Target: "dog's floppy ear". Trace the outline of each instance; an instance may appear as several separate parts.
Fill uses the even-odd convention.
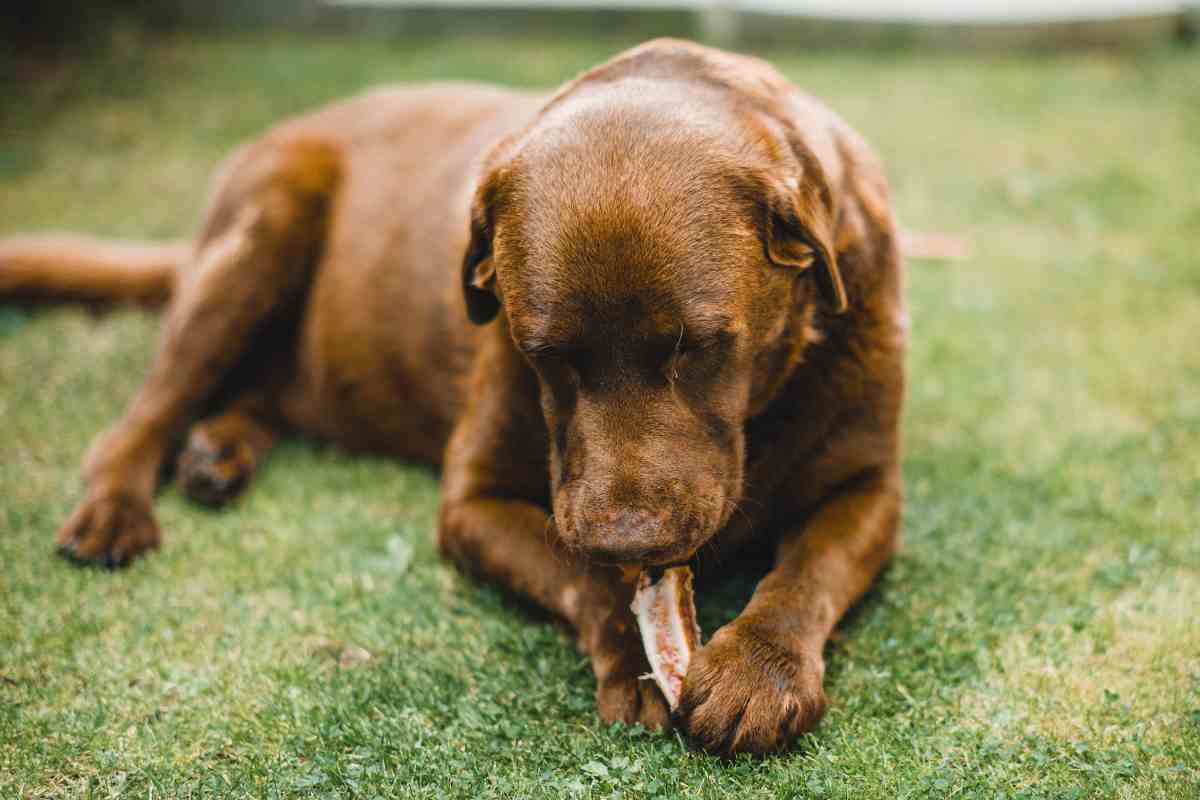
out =
[[[493,320],[500,310],[500,302],[495,289],[495,267],[493,255],[494,207],[502,170],[492,169],[485,174],[474,195],[470,211],[470,237],[462,265],[462,285],[468,316],[473,323],[482,325]]]
[[[835,313],[843,313],[848,307],[847,296],[838,266],[835,248],[836,214],[829,191],[819,167],[810,161],[805,175],[800,178],[771,179],[767,191],[766,249],[769,259],[777,265],[801,269],[816,268],[815,276],[823,298]]]

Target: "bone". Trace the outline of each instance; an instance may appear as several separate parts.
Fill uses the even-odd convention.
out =
[[[635,615],[651,670],[647,677],[652,677],[662,692],[673,712],[678,706],[684,681],[693,652],[699,647],[701,634],[696,618],[693,596],[692,571],[688,566],[669,568],[658,581],[652,582],[647,572],[641,572],[631,608]]]

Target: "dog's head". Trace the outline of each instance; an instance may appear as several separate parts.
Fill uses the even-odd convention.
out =
[[[561,92],[523,133],[493,150],[475,196],[463,280],[469,316],[482,324],[504,311],[513,342],[537,373],[550,443],[553,514],[564,543],[605,563],[667,564],[686,559],[727,523],[742,497],[745,421],[765,409],[800,360],[817,316],[842,312],[847,304],[833,243],[836,212],[827,166],[772,103],[695,73],[711,67],[711,51],[684,46],[669,58],[600,68]],[[736,68],[763,68],[759,62],[735,59]]]

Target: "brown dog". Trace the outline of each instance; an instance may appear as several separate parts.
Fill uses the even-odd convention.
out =
[[[721,753],[774,751],[815,725],[825,708],[823,646],[838,618],[866,589],[895,550],[901,501],[897,442],[906,330],[896,236],[881,166],[844,122],[760,61],[676,41],[655,41],[622,54],[545,98],[481,87],[449,86],[377,91],[283,124],[235,154],[222,169],[195,248],[113,245],[59,237],[0,242],[0,295],[149,303],[172,297],[155,365],[123,419],[96,443],[86,461],[88,495],[58,536],[61,550],[79,560],[119,565],[160,543],[151,503],[162,464],[187,435],[176,469],[184,490],[206,503],[220,503],[240,491],[281,431],[296,430],[346,446],[444,465],[444,493],[438,533],[440,549],[462,567],[531,599],[568,621],[593,660],[600,717],[661,727],[677,724],[705,749]],[[753,537],[775,543],[777,560],[744,611],[695,654],[673,720],[647,669],[620,566],[724,560]]]

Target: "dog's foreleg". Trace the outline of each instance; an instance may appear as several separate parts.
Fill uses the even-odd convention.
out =
[[[597,708],[605,721],[640,722],[651,729],[670,726],[666,701],[652,681],[638,679],[650,671],[630,605],[634,589],[617,568],[590,565],[563,548],[546,506],[548,476],[546,428],[540,416],[536,380],[505,339],[507,333],[498,329],[480,353],[469,394],[470,401],[447,447],[438,535],[440,550],[466,572],[484,578],[539,605],[566,621],[575,631],[580,645],[590,657],[597,682]]]
[[[591,567],[554,545],[554,525],[544,510],[532,504],[516,500],[482,496],[444,504],[439,525],[439,543],[443,552],[469,573],[482,577],[539,605],[565,620],[575,630],[580,647],[590,656],[597,683],[597,711],[607,721],[640,722],[649,729],[670,727],[666,702],[653,681],[639,679],[650,671],[630,607],[634,585],[623,581],[617,568]]]
[[[806,521],[784,531],[779,541],[775,568],[762,580],[743,613],[721,629],[694,656],[685,679],[679,713],[682,726],[706,750],[727,755],[742,752],[763,753],[779,749],[817,724],[827,705],[822,685],[824,671],[823,648],[839,618],[865,593],[896,548],[901,499],[898,469],[884,467],[865,471],[825,500]]]

